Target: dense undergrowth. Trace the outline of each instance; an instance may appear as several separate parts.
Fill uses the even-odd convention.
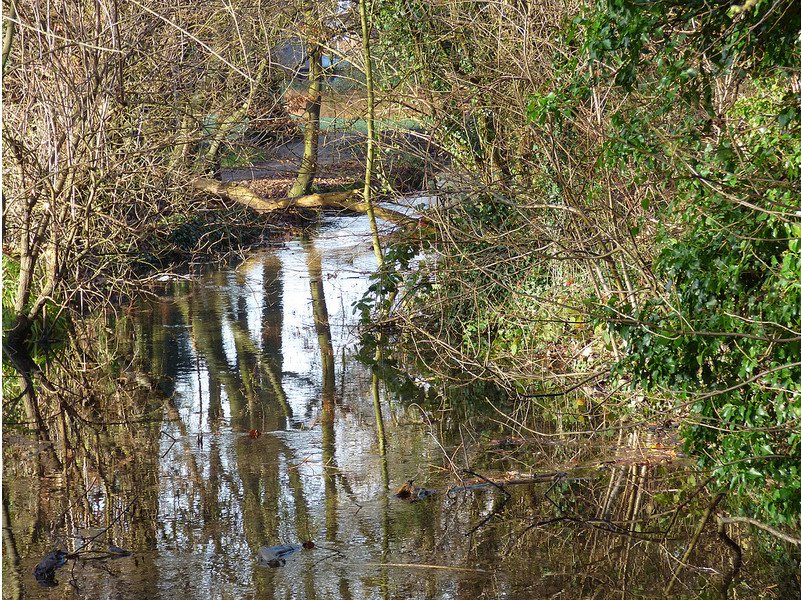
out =
[[[520,88],[498,82],[498,66],[461,38],[450,48],[424,43],[437,27],[426,21],[422,31],[399,28],[415,39],[433,85],[446,90],[458,85],[472,100],[457,126],[445,119],[437,131],[461,170],[438,188],[438,203],[428,211],[422,254],[416,257],[415,240],[399,240],[388,254],[388,270],[374,284],[373,301],[388,315],[382,326],[405,344],[419,367],[449,379],[454,373],[501,383],[521,401],[579,390],[640,419],[681,419],[683,444],[713,476],[716,489],[731,492],[731,508],[766,522],[798,528],[801,523],[801,192],[801,14],[791,1],[760,1],[745,4],[656,2],[647,4],[616,0],[571,7],[574,12],[539,15],[558,29],[546,71],[522,75],[530,89],[525,116],[508,102]],[[478,38],[486,32],[471,21],[471,4],[459,14]]]

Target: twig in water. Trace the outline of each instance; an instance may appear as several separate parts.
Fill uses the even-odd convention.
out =
[[[499,506],[491,511],[490,513],[468,532],[464,536],[469,536],[483,526],[504,508],[510,499],[511,496],[507,490],[493,481],[488,479],[481,475],[473,471],[464,468],[464,473],[478,478],[494,487],[503,493],[505,497]]]
[[[160,433],[168,437],[172,440],[172,442],[168,448],[160,455],[160,458],[164,458],[170,451],[175,444],[176,444],[178,440],[176,438],[166,431],[162,430]]]
[[[446,570],[462,572],[477,573],[487,573],[491,572],[483,569],[475,569],[459,567],[455,567],[447,565],[439,565],[416,563],[381,563],[368,562],[364,563],[353,563],[345,565],[347,566],[356,566],[358,565],[372,567],[385,567],[408,568],[430,569],[439,570]]]
[[[706,510],[694,533],[694,534],[671,579],[665,589],[664,596],[668,598],[679,576],[688,560],[690,555],[696,546],[702,532],[706,524],[717,506],[724,497],[724,493],[718,493],[714,498],[712,502]]]
[[[796,545],[801,545],[801,539],[789,535],[761,522],[749,517],[721,517],[720,521],[726,524],[735,523],[746,523],[754,526],[788,543]]]

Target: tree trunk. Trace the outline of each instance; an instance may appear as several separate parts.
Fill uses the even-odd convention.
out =
[[[304,149],[301,163],[297,178],[289,192],[288,197],[297,197],[306,195],[310,193],[317,168],[319,134],[320,128],[321,93],[322,81],[322,48],[316,41],[309,43],[308,57],[309,55],[308,94],[305,115],[306,121],[304,125]],[[307,18],[311,11],[307,10]]]
[[[15,0],[12,0],[10,4],[9,15],[4,19],[5,25],[5,29],[3,37],[2,60],[2,71],[4,72],[6,64],[10,55],[12,45],[15,33],[16,20],[17,16]]]
[[[383,254],[372,202],[372,175],[374,171],[376,133],[375,128],[375,109],[374,86],[370,42],[370,34],[371,26],[368,11],[366,4],[367,0],[359,0],[359,8],[362,32],[362,47],[365,66],[365,78],[367,98],[367,113],[366,117],[367,131],[367,145],[365,179],[363,195],[367,208],[367,213],[370,224],[372,237],[372,244],[379,269],[383,266]]]
[[[268,72],[269,60],[262,60],[258,67],[253,81],[251,82],[249,94],[238,110],[218,124],[215,132],[211,140],[205,159],[206,164],[211,165],[218,165],[220,160],[218,156],[219,149],[234,128],[242,122],[248,114],[258,91],[261,88],[265,75]],[[319,119],[319,106],[318,108],[318,121]]]

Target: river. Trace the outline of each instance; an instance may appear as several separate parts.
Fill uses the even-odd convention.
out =
[[[733,573],[731,554],[711,526],[704,528],[686,567],[682,555],[710,500],[697,492],[704,478],[681,453],[671,425],[589,424],[566,399],[555,399],[548,411],[529,415],[517,408],[518,428],[508,428],[507,408],[483,391],[424,384],[412,395],[398,393],[356,358],[359,340],[354,304],[365,294],[374,265],[366,218],[325,216],[314,233],[250,254],[238,263],[206,267],[200,275],[168,281],[157,299],[141,302],[87,335],[100,365],[73,355],[61,405],[46,407],[55,434],[39,442],[12,423],[4,428],[3,515],[4,519],[3,598],[361,599],[416,598],[661,598],[675,573],[674,597],[716,597]],[[780,577],[766,555],[755,554],[737,579],[741,589],[758,589]],[[56,548],[72,554],[49,580],[37,582],[32,573],[40,560]],[[258,560],[260,549],[283,545],[293,551],[275,567]],[[395,493],[411,479],[413,502]]]

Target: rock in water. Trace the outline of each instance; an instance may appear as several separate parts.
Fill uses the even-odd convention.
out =
[[[299,544],[286,544],[267,547],[261,547],[258,552],[258,563],[276,568],[286,565],[286,558],[303,549],[303,545]]]
[[[58,584],[55,578],[55,574],[56,570],[63,566],[66,562],[68,556],[66,552],[57,549],[45,555],[35,568],[33,573],[36,580],[39,584],[45,587],[54,587]]]
[[[434,495],[435,491],[424,488],[414,485],[413,480],[408,480],[394,492],[394,496],[400,499],[411,503],[420,500],[424,500]]]

